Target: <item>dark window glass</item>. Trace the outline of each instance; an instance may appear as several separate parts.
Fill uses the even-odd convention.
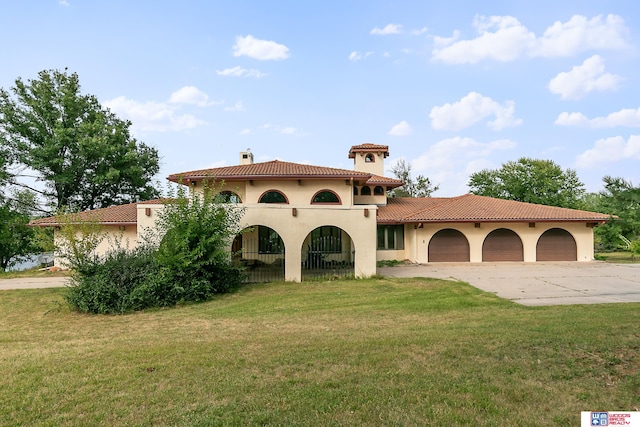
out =
[[[284,253],[284,245],[282,240],[278,233],[269,227],[258,227],[259,237],[259,253],[264,254],[280,254]]]
[[[376,186],[374,189],[374,195],[382,195],[384,194],[384,190],[383,187],[379,186]]]
[[[312,201],[312,203],[340,203],[339,199],[337,195],[331,191],[321,191],[315,195]]]
[[[361,195],[371,195],[371,188],[367,186],[363,186],[361,190]]]
[[[259,201],[259,203],[287,203],[286,197],[281,193],[277,191],[268,191],[262,195]]]

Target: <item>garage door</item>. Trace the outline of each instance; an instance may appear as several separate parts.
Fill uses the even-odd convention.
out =
[[[456,230],[450,229],[445,229],[436,233],[430,240],[428,250],[428,262],[470,262],[470,255],[469,244],[464,234]]]
[[[488,234],[484,241],[482,251],[483,253],[482,258],[484,262],[509,261],[523,261],[523,248],[522,241],[516,233],[508,229],[497,229]]]
[[[577,261],[577,246],[575,240],[571,234],[565,230],[557,228],[548,230],[539,238],[536,249],[536,257],[537,261]]]

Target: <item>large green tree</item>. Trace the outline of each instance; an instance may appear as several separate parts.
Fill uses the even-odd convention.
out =
[[[24,259],[29,255],[39,252],[40,249],[35,240],[35,233],[33,229],[26,226],[30,218],[28,210],[25,208],[26,204],[17,203],[15,199],[6,198],[0,193],[0,271],[5,271],[7,268]]]
[[[397,188],[392,191],[392,195],[395,197],[430,197],[432,193],[438,190],[440,186],[432,184],[429,178],[419,175],[414,179],[411,173],[412,166],[410,162],[407,162],[403,159],[399,159],[391,169],[396,178],[400,180],[404,183],[402,187]]]
[[[15,173],[11,178],[14,183],[37,193],[45,200],[44,211],[51,212],[61,209],[77,211],[104,207],[133,201],[137,198],[146,199],[155,197],[159,194],[152,180],[159,169],[159,159],[157,150],[138,141],[129,132],[130,122],[121,120],[108,110],[102,107],[95,96],[82,94],[78,74],[46,69],[38,74],[38,78],[25,82],[19,77],[9,92],[0,88],[0,144],[12,152],[19,170],[33,172],[35,180],[45,183],[44,188]]]
[[[598,202],[598,211],[614,215],[616,217],[596,229],[596,234],[599,244],[603,250],[610,250],[618,248],[624,241],[619,237],[622,236],[631,241],[640,239],[640,187],[634,187],[631,182],[618,177],[605,176],[603,179],[604,185],[604,189],[599,193]]]
[[[585,192],[584,184],[579,180],[575,171],[571,169],[564,170],[552,160],[541,160],[522,157],[517,161],[510,161],[503,164],[501,168],[492,170],[487,169],[471,174],[468,185],[472,194],[531,203],[570,208],[580,208],[583,202],[582,197]]]

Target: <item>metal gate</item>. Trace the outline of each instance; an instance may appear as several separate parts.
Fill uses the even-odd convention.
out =
[[[321,277],[340,277],[354,274],[354,269],[355,251],[351,250],[350,238],[348,238],[347,245],[343,245],[343,239],[342,230],[335,227],[320,227],[310,234],[310,238],[306,240],[302,252],[302,279],[316,278]]]
[[[234,262],[244,267],[245,271],[245,282],[249,283],[279,281],[283,281],[285,277],[285,249],[284,244],[280,236],[272,228],[261,226],[257,226],[246,230],[237,236],[232,245],[232,251],[234,254]]]

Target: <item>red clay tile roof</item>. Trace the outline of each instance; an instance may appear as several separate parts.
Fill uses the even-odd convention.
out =
[[[352,178],[365,180],[371,177],[370,173],[334,168],[315,166],[274,160],[274,161],[207,169],[178,173],[170,175],[167,179],[174,182],[178,182],[181,178],[186,181],[207,178],[229,181],[250,180],[271,180],[278,179],[282,180],[293,179],[329,179],[333,178],[342,179],[348,179]]]
[[[355,158],[355,153],[360,152],[376,152],[383,151],[385,159],[389,155],[388,146],[384,145],[380,145],[369,143],[365,143],[358,145],[352,146],[349,152],[349,158]]]
[[[495,222],[499,221],[510,222],[559,221],[578,221],[601,222],[611,219],[610,215],[579,210],[547,206],[466,194],[466,195],[450,198],[431,198],[423,199],[393,198],[388,200],[387,206],[381,206],[378,211],[378,222],[394,222],[407,223],[430,222]]]
[[[129,204],[121,205],[81,212],[76,214],[70,214],[70,222],[95,221],[100,224],[105,225],[137,225],[137,203],[131,203]],[[48,227],[61,225],[61,220],[64,216],[54,216],[33,220],[29,222],[30,226]],[[164,198],[160,199],[156,199],[138,203],[142,204],[157,204],[166,203],[169,199]]]
[[[365,185],[373,186],[378,185],[385,186],[390,188],[394,188],[399,187],[403,185],[402,181],[394,178],[390,178],[377,175],[374,174],[366,181]]]

